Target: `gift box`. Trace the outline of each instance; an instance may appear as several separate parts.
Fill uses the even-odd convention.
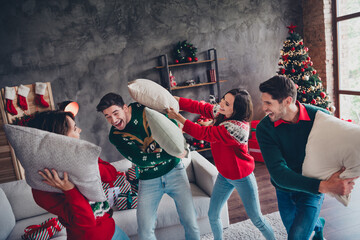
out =
[[[116,200],[115,204],[118,209],[118,210],[133,209],[137,208],[137,198],[138,198],[137,194],[131,193],[130,193],[126,195],[119,195],[117,199]]]
[[[136,166],[132,166],[132,167],[128,169],[128,180],[131,181],[139,178],[139,174],[140,172],[138,167]]]
[[[259,145],[257,140],[256,139],[254,140],[250,139],[248,142],[248,146],[249,154],[253,157],[255,161],[264,162],[264,161]]]
[[[131,187],[131,191],[132,193],[136,193],[137,195],[138,191],[138,183],[139,185],[138,181],[139,183],[138,179],[130,181],[129,180]]]
[[[31,225],[25,228],[24,232],[26,234],[22,235],[22,239],[27,240],[45,240],[49,239],[54,236],[57,232],[61,231],[64,227],[59,221],[58,218],[51,218],[38,225]]]
[[[253,120],[252,122],[251,120],[250,127],[250,135],[249,139],[254,140],[256,140],[256,128],[260,121],[261,120]]]
[[[130,183],[131,182],[127,181],[125,173],[121,172],[119,172],[117,178],[113,183],[113,187],[108,183],[102,183],[102,186],[106,196],[109,202],[110,206],[112,206],[114,205],[118,195],[122,194],[126,194],[130,192],[131,192],[132,188]]]

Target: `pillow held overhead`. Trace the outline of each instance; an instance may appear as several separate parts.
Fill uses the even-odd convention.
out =
[[[183,135],[179,127],[164,115],[156,111],[149,108],[145,107],[146,115],[152,135],[156,142],[169,154],[173,156],[178,156],[182,154],[186,148],[185,147],[185,140]]]
[[[340,178],[351,178],[360,176],[360,127],[356,124],[341,120],[333,116],[327,114],[321,111],[317,111],[312,129],[309,135],[306,147],[306,154],[302,169],[302,175],[309,177],[323,180],[327,180],[332,174],[338,171],[343,167],[347,168],[340,176]],[[344,205],[347,206],[350,199],[350,195],[339,195],[329,194],[333,196]]]
[[[37,172],[45,168],[57,170],[60,177],[63,177],[63,172],[67,172],[69,176],[70,181],[74,183],[82,194],[90,201],[106,201],[106,197],[103,191],[98,164],[98,158],[101,152],[101,148],[89,142],[33,128],[6,124],[5,123],[4,127],[7,138],[14,150],[17,157],[24,168],[26,181],[32,188],[44,191],[53,192],[62,192],[61,190],[52,187],[42,182],[43,178]]]
[[[131,96],[135,101],[145,106],[156,110],[163,113],[166,113],[166,109],[172,107],[175,111],[179,112],[179,105],[175,98],[170,94],[170,92],[160,85],[153,81],[146,79],[137,79],[128,83],[128,89]]]

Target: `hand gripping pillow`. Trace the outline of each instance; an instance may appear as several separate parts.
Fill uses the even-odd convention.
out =
[[[33,128],[6,124],[4,127],[7,138],[14,150],[17,157],[21,163],[25,170],[25,175],[26,181],[32,188],[44,191],[53,192],[61,192],[61,190],[52,187],[42,182],[43,178],[37,172],[45,168],[57,170],[61,178],[63,176],[63,172],[67,171],[70,181],[74,183],[78,189],[88,200],[97,202],[106,200],[102,187],[98,163],[98,158],[101,152],[101,148],[89,142]]]
[[[341,120],[333,116],[327,114],[321,111],[317,111],[312,129],[309,135],[306,147],[306,154],[302,169],[302,175],[309,177],[323,180],[327,180],[332,174],[338,171],[343,167],[347,168],[340,176],[340,178],[351,178],[360,176],[360,127],[356,124]],[[350,195],[341,195],[329,194],[333,196],[344,205],[347,206],[350,199]]]
[[[156,111],[146,107],[145,109],[146,113],[146,117],[153,137],[156,142],[169,154],[173,156],[179,156],[184,152],[185,148],[185,140],[182,132],[179,127],[164,115]]]
[[[128,89],[131,96],[135,101],[143,105],[156,110],[163,113],[166,113],[166,109],[172,107],[175,111],[179,112],[179,105],[177,101],[165,88],[153,81],[145,79],[137,79],[128,83]]]

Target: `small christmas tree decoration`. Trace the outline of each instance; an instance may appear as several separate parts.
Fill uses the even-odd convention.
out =
[[[25,86],[21,84],[18,88],[18,103],[22,110],[23,109],[24,111],[28,110],[28,106],[27,101],[26,99],[29,93],[30,89],[30,88]]]
[[[327,98],[328,96],[322,86],[321,79],[313,66],[313,62],[308,54],[309,49],[304,46],[304,42],[298,33],[294,32],[296,27],[292,24],[287,27],[289,30],[289,37],[284,42],[282,50],[280,52],[281,56],[280,58],[278,75],[284,75],[294,81],[297,87],[297,100],[302,103],[312,104],[326,109],[330,103]]]
[[[5,91],[6,107],[6,111],[11,114],[13,115],[17,115],[18,113],[16,109],[13,104],[13,100],[15,99],[16,92],[15,94],[15,89],[11,87],[5,87]]]
[[[45,101],[43,97],[44,97],[46,89],[46,83],[38,82],[36,82],[35,85],[35,95],[36,93],[35,102],[36,104],[45,108],[48,108],[49,106],[49,104]]]
[[[197,48],[192,45],[194,44],[188,43],[186,40],[182,42],[178,42],[174,50],[173,56],[174,54],[175,63],[182,63],[196,61],[194,62],[198,61],[198,58],[196,56]]]
[[[177,84],[175,80],[175,76],[173,76],[171,70],[169,74],[170,83],[170,87],[175,87]]]

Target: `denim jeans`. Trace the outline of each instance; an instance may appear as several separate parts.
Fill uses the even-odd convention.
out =
[[[277,189],[276,191],[278,202],[278,206],[281,218],[288,234],[288,240],[301,240],[308,239],[313,231],[318,231],[321,229],[322,225],[319,219],[319,215],[324,198],[324,194],[313,194],[302,192],[287,192]]]
[[[177,211],[182,225],[183,225],[185,232],[185,238],[188,240],[196,240],[200,239],[200,234],[196,218],[196,214],[189,183],[183,163],[181,161],[176,167],[166,174],[158,178],[146,180],[140,180],[139,185],[138,204],[137,211],[138,233],[139,239],[144,240],[152,240],[156,239],[154,232],[158,207],[163,194],[167,194],[174,199]]]
[[[221,210],[235,188],[239,194],[244,206],[247,213],[253,224],[259,229],[266,239],[274,240],[275,238],[274,233],[270,224],[266,221],[261,212],[259,199],[258,194],[257,182],[253,173],[250,174],[250,175],[244,178],[236,180],[231,180],[224,177],[220,174],[218,174],[213,190],[210,202],[210,205],[208,214],[210,223],[214,237],[214,240],[221,240],[223,235],[222,230],[222,223],[220,218],[220,214]]]
[[[115,224],[115,231],[113,236],[111,240],[129,240],[129,238],[123,230],[121,229]]]

